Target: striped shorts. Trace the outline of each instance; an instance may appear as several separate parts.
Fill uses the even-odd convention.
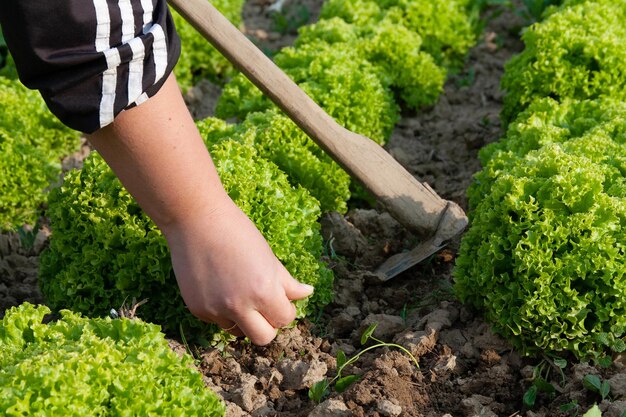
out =
[[[89,134],[111,123],[121,111],[139,104],[156,93],[170,74],[180,55],[180,45],[166,1],[160,0],[0,0],[0,23],[9,50],[15,62],[20,79],[27,87],[39,90],[51,111],[67,126]]]

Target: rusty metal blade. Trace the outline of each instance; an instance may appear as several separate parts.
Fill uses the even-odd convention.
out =
[[[435,236],[418,244],[415,248],[410,251],[397,254],[388,259],[376,270],[377,274],[380,274],[382,280],[386,281],[405,271],[421,262],[437,252],[447,245],[439,243],[440,239]]]

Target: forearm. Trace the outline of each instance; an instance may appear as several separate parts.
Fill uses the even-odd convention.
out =
[[[166,235],[173,225],[179,225],[195,214],[207,214],[207,209],[214,210],[230,202],[224,191],[207,150],[184,103],[174,77],[170,76],[160,91],[146,103],[121,113],[112,124],[101,129],[89,136],[89,140],[111,167],[124,185],[144,210]]]

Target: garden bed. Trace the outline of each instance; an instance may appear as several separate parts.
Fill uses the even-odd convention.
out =
[[[353,208],[346,215],[328,214],[321,219],[328,263],[335,272],[335,297],[317,318],[301,321],[296,327],[281,331],[275,341],[266,347],[256,347],[240,340],[219,350],[190,347],[207,385],[226,400],[227,416],[433,416],[580,416],[597,402],[608,417],[620,417],[626,409],[626,357],[616,357],[612,367],[600,367],[571,360],[561,373],[541,366],[543,358],[524,358],[491,330],[478,314],[457,302],[452,291],[452,272],[459,245],[459,240],[421,264],[383,284],[373,271],[385,258],[415,245],[415,239],[387,214],[370,208]],[[503,8],[489,20],[477,46],[473,48],[463,70],[449,79],[436,106],[417,113],[405,111],[386,147],[399,162],[421,180],[429,183],[442,197],[456,202],[467,210],[466,191],[479,168],[478,149],[502,137],[499,115],[503,100],[499,85],[505,62],[524,48],[518,36],[524,22],[513,9]],[[49,232],[45,224],[39,231],[0,235],[0,312],[26,301],[37,303],[43,301],[37,286],[38,255],[47,243]],[[294,22],[316,19],[321,0],[286,1],[284,8],[296,13],[283,20],[265,14],[270,1],[250,0],[244,8],[244,21],[249,35],[270,51],[293,42]],[[375,338],[407,347],[420,363],[418,369],[401,350],[386,346],[369,351],[342,372],[360,376],[341,394],[332,389],[319,403],[309,398],[309,388],[319,381],[336,376],[338,351],[349,357],[362,350],[361,333],[376,322]],[[212,112],[217,87],[205,82],[188,92],[188,101],[194,114],[205,116]],[[532,410],[526,407],[534,371],[542,371],[555,390],[552,394],[539,392]],[[601,381],[609,381],[612,393],[606,399],[589,387],[588,375],[598,375]],[[172,348],[183,353],[187,348],[178,341],[171,340]]]

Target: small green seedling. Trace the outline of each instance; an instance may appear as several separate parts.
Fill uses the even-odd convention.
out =
[[[532,385],[525,393],[523,397],[523,403],[527,408],[532,409],[536,402],[537,397],[539,393],[547,394],[551,399],[555,396],[557,390],[553,384],[549,382],[551,371],[555,369],[558,371],[561,377],[561,384],[564,385],[565,381],[565,375],[563,370],[567,367],[567,360],[560,358],[555,358],[553,359],[545,357],[533,370]]]
[[[573,400],[568,403],[564,404],[562,404],[559,408],[559,410],[564,413],[568,413],[572,412],[571,416],[575,417],[578,416],[580,406],[576,400]]]
[[[603,400],[607,398],[609,394],[610,390],[610,385],[607,380],[603,381],[596,375],[588,374],[583,379],[583,386],[590,391],[600,395]]]
[[[314,384],[309,390],[308,394],[310,399],[318,403],[328,394],[333,383],[336,392],[340,393],[345,391],[349,386],[358,381],[361,377],[357,375],[351,375],[343,376],[342,373],[346,367],[356,362],[364,353],[377,348],[385,347],[396,348],[402,351],[408,355],[419,370],[419,364],[416,358],[407,349],[400,345],[392,343],[388,343],[380,340],[373,336],[378,323],[373,323],[365,330],[361,337],[361,344],[364,345],[370,340],[376,341],[375,344],[364,349],[350,358],[348,358],[344,352],[339,350],[337,354],[337,375],[331,379],[326,378]]]

